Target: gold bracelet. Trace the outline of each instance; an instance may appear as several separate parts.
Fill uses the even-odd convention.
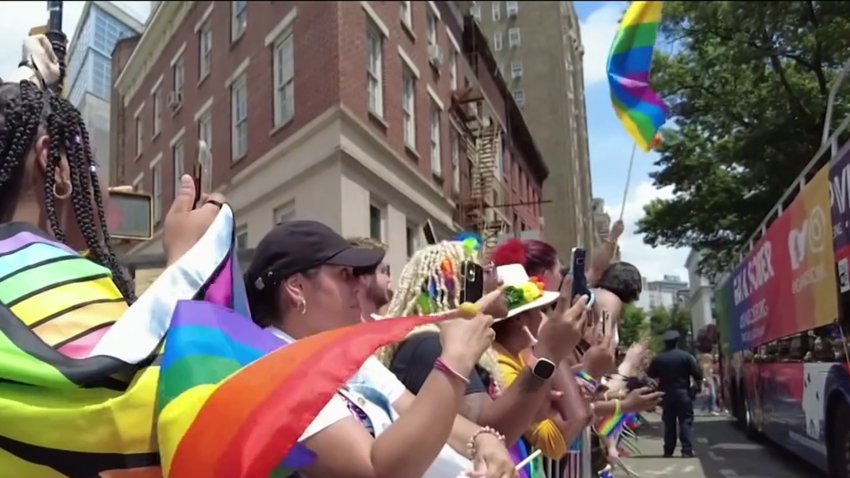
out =
[[[473,458],[476,456],[478,451],[475,442],[480,435],[485,434],[489,434],[497,438],[504,444],[506,440],[505,436],[493,428],[488,426],[484,426],[474,433],[468,442],[467,445],[470,457]]]

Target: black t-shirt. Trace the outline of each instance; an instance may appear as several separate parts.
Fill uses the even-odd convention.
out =
[[[669,392],[676,390],[686,390],[690,388],[690,378],[693,377],[697,384],[702,380],[702,373],[693,355],[681,349],[672,349],[658,354],[651,362],[646,374],[651,378],[659,380],[659,390]]]
[[[435,360],[443,353],[438,332],[423,332],[412,336],[400,344],[392,361],[389,368],[412,394],[418,394],[425,381],[434,368]],[[465,394],[484,393],[488,392],[482,377],[482,370],[477,367],[469,377],[470,382],[467,386]]]

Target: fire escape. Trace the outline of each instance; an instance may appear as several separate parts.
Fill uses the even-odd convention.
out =
[[[502,131],[499,123],[491,119],[490,114],[481,111],[488,108],[478,87],[470,85],[455,92],[452,98],[452,113],[462,128],[462,142],[465,151],[468,181],[465,188],[461,188],[461,196],[458,207],[458,222],[464,230],[477,232],[482,238],[485,250],[495,246],[499,236],[510,231],[509,222],[499,208],[503,197],[500,177],[496,177],[501,169],[496,161],[502,161]]]

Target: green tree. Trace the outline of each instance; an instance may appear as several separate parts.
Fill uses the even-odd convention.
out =
[[[649,324],[645,313],[641,308],[631,305],[625,305],[619,325],[619,344],[623,347],[627,347],[641,339],[649,331]]]
[[[670,310],[664,307],[655,307],[650,310],[649,317],[650,349],[656,353],[663,350],[663,343],[661,338],[664,333],[671,328],[673,322]]]
[[[645,207],[645,216],[638,224],[647,244],[697,248],[705,253],[701,268],[705,272],[719,272],[733,265],[736,247],[745,242],[820,146],[830,82],[850,55],[850,2],[693,2],[665,1],[659,46],[655,56],[652,79],[653,86],[669,107],[674,126],[663,132],[657,171],[652,174],[656,187],[673,186],[674,197],[654,201]],[[833,125],[846,115],[848,101],[837,104]]]

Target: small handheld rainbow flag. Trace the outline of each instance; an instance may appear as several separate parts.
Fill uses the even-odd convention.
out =
[[[662,2],[634,1],[630,5],[621,22],[609,53],[607,72],[612,102],[615,112],[636,145],[646,152],[657,144],[659,128],[666,122],[666,109],[662,101],[652,90],[649,81],[652,57],[662,10]]]

